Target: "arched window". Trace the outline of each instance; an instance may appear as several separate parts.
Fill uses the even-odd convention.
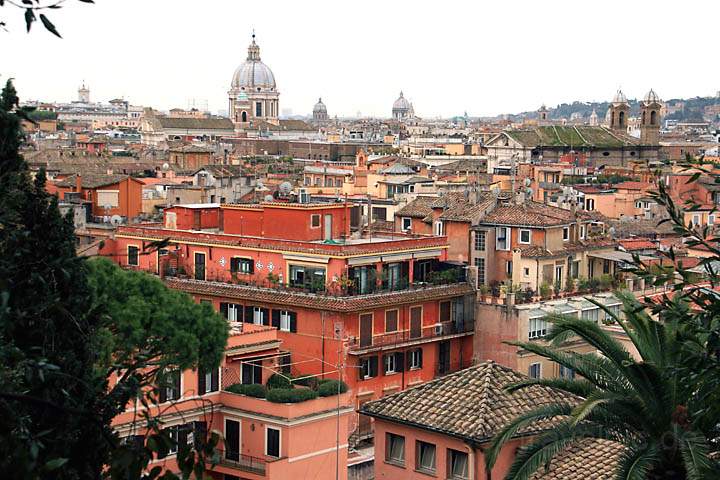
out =
[[[247,122],[247,112],[245,111],[243,111],[241,115],[241,121],[243,122]]]
[[[646,113],[644,110],[642,113],[642,124],[644,125],[646,122]]]
[[[653,110],[650,115],[650,125],[656,125],[657,121],[657,112]]]
[[[619,122],[618,120],[619,125],[617,126],[622,127],[625,125],[625,113],[621,111],[620,113],[619,111]]]

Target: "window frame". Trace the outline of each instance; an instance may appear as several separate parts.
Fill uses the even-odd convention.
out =
[[[534,317],[528,319],[528,339],[535,339],[542,338],[547,335],[548,327],[548,323],[545,317]]]
[[[519,229],[518,234],[518,243],[521,244],[531,244],[532,242],[532,230],[530,229]],[[523,234],[526,233],[528,237],[526,242],[523,239]]]
[[[404,436],[389,432],[386,432],[385,445],[385,462],[391,464],[399,466],[405,467],[405,438]],[[393,439],[401,442],[401,458],[395,458],[391,456],[393,449]]]
[[[422,348],[417,348],[409,351],[409,370],[417,370],[422,368]]]
[[[435,444],[428,442],[422,440],[416,439],[415,450],[415,469],[416,471],[432,475],[435,475],[437,471],[437,447]],[[431,447],[432,451],[432,466],[427,467],[421,464],[423,456],[423,447]]]
[[[291,332],[291,316],[290,311],[286,310],[280,310],[279,319],[279,325],[278,330],[285,332]]]
[[[477,251],[482,251],[482,252],[486,251],[487,245],[487,231],[483,230],[475,231],[474,244],[474,250]]]
[[[447,473],[446,477],[450,480],[467,480],[469,477],[469,469],[472,468],[469,464],[469,458],[467,453],[459,450],[448,448],[446,457],[447,459]],[[465,458],[465,472],[459,474],[455,473],[454,468],[455,463],[454,458],[455,455],[462,456]]]
[[[383,369],[384,375],[390,375],[398,373],[397,356],[394,352],[383,356]],[[392,370],[389,368],[392,367]]]
[[[539,379],[542,378],[542,363],[540,362],[534,362],[528,365],[528,377],[535,379]],[[533,372],[536,366],[537,370],[537,376],[533,376]]]
[[[567,242],[570,241],[570,228],[569,226],[565,226],[564,228],[563,226],[562,234],[563,242]]]
[[[321,216],[320,214],[311,214],[310,223],[310,228],[315,229],[321,228],[322,225]]]
[[[502,227],[496,227],[495,244],[495,250],[500,251],[510,251],[511,247],[511,231],[510,227],[500,226]],[[503,247],[500,246],[501,232],[505,233],[503,237],[504,238]]]
[[[412,229],[412,218],[410,217],[401,217],[401,231],[406,232]],[[407,221],[407,226],[406,224]]]
[[[265,438],[264,447],[265,455],[269,457],[276,458],[281,458],[282,454],[282,430],[283,429],[268,425],[265,425]],[[268,443],[269,435],[269,430],[273,430],[278,432],[278,440],[277,455],[272,455],[274,454],[269,453],[269,447]]]
[[[400,331],[399,328],[399,309],[387,309],[389,310],[385,310],[385,333],[396,333]],[[394,312],[395,316],[394,322],[395,324],[395,328],[391,330],[388,327],[388,314]]]
[[[230,260],[230,272],[232,273],[245,275],[254,274],[254,263],[253,259],[244,257],[234,256]],[[233,269],[233,265],[234,261],[238,267],[235,269]]]
[[[127,245],[127,265],[130,266],[139,266],[140,247],[136,245]],[[134,257],[136,262],[132,263],[130,261],[130,250],[134,248],[136,252]]]

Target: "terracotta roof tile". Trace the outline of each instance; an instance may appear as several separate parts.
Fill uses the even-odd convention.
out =
[[[542,386],[533,386],[516,393],[507,393],[504,388],[527,377],[492,361],[488,361],[389,396],[364,404],[359,412],[374,417],[410,425],[478,443],[486,443],[505,425],[519,415],[543,405],[559,402],[577,403],[578,398],[567,393]],[[530,426],[519,433],[526,434],[546,429],[551,425],[551,421],[545,421]]]
[[[477,224],[495,204],[496,198],[493,192],[485,192],[469,193],[467,197],[464,192],[452,192],[439,197],[432,205],[432,209],[444,209],[440,217],[444,220],[452,221],[469,222],[473,224]],[[476,201],[472,200],[474,195],[477,195]]]
[[[432,197],[420,196],[415,199],[396,212],[395,217],[401,217],[424,218],[432,213],[431,205],[437,200],[437,197]]]
[[[586,439],[572,445],[555,456],[546,469],[542,467],[531,476],[529,480],[587,480],[594,479],[601,480],[615,478],[615,473],[618,466],[619,460],[624,448],[621,444],[609,440],[595,439]]]
[[[499,205],[482,220],[482,224],[544,227],[565,225],[573,223],[575,219],[571,211],[531,201],[520,204]]]

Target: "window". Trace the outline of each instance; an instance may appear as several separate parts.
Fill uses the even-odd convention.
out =
[[[571,380],[575,378],[575,373],[573,369],[566,367],[562,365],[559,365],[559,377],[564,379],[568,379]]]
[[[697,226],[700,225],[700,215],[695,214],[695,215],[692,216],[692,224],[693,226]]]
[[[408,361],[409,359],[409,369],[417,369],[422,368],[422,348],[418,348],[409,352]]]
[[[297,313],[292,311],[282,310],[273,310],[272,315],[272,325],[282,331],[295,333],[297,330]]]
[[[409,217],[402,217],[401,220],[401,227],[402,231],[407,231],[411,230],[412,224],[412,219]]]
[[[512,276],[513,268],[513,262],[511,261],[506,261],[506,273],[508,277],[510,277]]]
[[[585,201],[585,210],[591,211],[595,209],[595,203],[593,198],[586,198]]]
[[[170,439],[170,443],[168,446],[168,455],[177,453],[179,437],[179,431],[181,427],[180,425],[173,426],[163,429],[168,435]]]
[[[376,355],[371,357],[365,357],[360,360],[360,380],[367,379],[377,377],[378,359]]]
[[[139,248],[136,246],[131,245],[127,247],[128,255],[128,265],[133,266],[138,266],[139,264]]]
[[[210,392],[218,391],[219,387],[219,369],[214,369],[209,371],[205,371],[201,369],[198,369],[198,395],[203,395]]]
[[[620,318],[621,312],[621,305],[617,304],[619,305],[610,305],[606,306],[609,311],[618,318]],[[605,312],[605,320],[610,322],[614,322],[615,321],[613,317],[609,314]]]
[[[386,433],[386,462],[392,463],[404,466],[405,456],[405,437],[391,433]]]
[[[446,322],[450,321],[451,317],[451,305],[450,301],[444,301],[440,302],[440,313],[439,318],[440,322]]]
[[[260,360],[241,362],[241,384],[262,384],[262,361]]]
[[[250,274],[254,273],[254,263],[252,259],[240,258],[235,257],[230,260],[230,267],[231,273]]]
[[[243,322],[242,313],[242,306],[238,304],[221,302],[220,305],[220,309],[222,316],[230,322]]]
[[[256,102],[255,109],[255,116],[258,117],[262,117],[262,103],[260,102]]]
[[[475,258],[474,262],[477,269],[477,281],[478,285],[485,284],[486,279],[485,262],[485,258]]]
[[[386,375],[396,373],[397,371],[397,354],[389,354],[384,356],[384,372]]]
[[[498,227],[496,230],[496,250],[502,250],[506,251],[510,249],[510,227]]]
[[[580,228],[580,234],[579,232],[580,239],[585,239],[586,235],[586,227],[585,225],[581,225]]]
[[[520,229],[519,232],[519,243],[524,244],[530,244],[531,242],[531,230],[527,229]]]
[[[714,225],[715,221],[715,215],[713,214],[709,214],[708,217],[708,225]]]
[[[311,214],[311,227],[314,228],[319,228],[321,225],[321,215],[317,214],[313,214],[312,216]]]
[[[583,310],[581,313],[581,319],[597,322],[599,318],[599,308],[595,308],[593,309]]]
[[[563,241],[569,241],[570,237],[570,231],[569,227],[563,227]]]
[[[235,420],[225,419],[225,457],[230,460],[238,461],[240,458],[240,422]]]
[[[555,283],[561,285],[562,285],[563,279],[563,266],[561,265],[556,265],[555,268]]]
[[[263,308],[259,307],[253,307],[253,323],[257,325],[263,325],[265,320],[265,313]]]
[[[292,286],[306,288],[312,291],[322,291],[325,287],[325,269],[306,266],[294,265],[290,265],[290,282]]]
[[[534,378],[532,379],[537,379],[541,378],[541,364],[539,363],[533,363],[529,365],[528,373],[529,377]]]
[[[385,312],[385,332],[396,332],[398,328],[398,310],[389,310]]]
[[[530,275],[530,268],[528,267],[524,267],[523,269],[523,273],[524,277],[529,277]]]
[[[475,250],[478,251],[485,251],[486,245],[486,233],[488,232],[482,231],[476,231],[475,234]]]
[[[444,231],[444,225],[442,221],[436,221],[434,225],[434,234],[438,236],[442,236],[445,234]]]
[[[272,427],[266,427],[266,455],[278,458],[280,457],[280,430]]]
[[[451,449],[448,449],[447,462],[448,460],[447,473],[448,479],[468,479],[468,458],[467,453]]]
[[[528,332],[529,330],[528,338],[531,339],[544,337],[547,333],[548,324],[544,317],[538,317],[536,318],[530,318],[529,323]]]
[[[179,399],[181,396],[181,373],[177,370],[176,370],[166,372],[160,379],[159,398],[160,403]]]
[[[434,474],[436,469],[436,445],[417,440],[416,443],[416,470],[428,473]]]

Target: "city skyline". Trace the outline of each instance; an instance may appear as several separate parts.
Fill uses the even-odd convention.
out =
[[[187,107],[189,98],[207,103],[212,112],[227,110],[227,94],[233,72],[243,61],[254,29],[264,62],[274,71],[280,94],[280,111],[291,109],[294,115],[308,115],[319,96],[326,103],[329,115],[390,117],[390,107],[402,89],[421,118],[449,117],[467,112],[470,116],[488,116],[525,111],[572,101],[608,101],[619,86],[631,98],[640,98],[652,87],[663,99],[714,95],[717,89],[711,76],[663,70],[663,59],[682,56],[688,64],[709,63],[702,49],[690,49],[671,40],[692,33],[696,46],[711,41],[710,29],[694,28],[685,19],[694,9],[672,12],[676,27],[670,32],[659,29],[656,18],[664,18],[672,5],[667,1],[654,6],[651,17],[641,6],[615,3],[614,8],[579,6],[564,2],[552,7],[521,2],[522,8],[458,4],[458,8],[433,13],[428,3],[410,6],[372,4],[348,15],[326,2],[314,9],[299,5],[265,6],[213,2],[214,8],[199,8],[192,2],[165,2],[141,3],[130,0],[121,3],[73,4],[51,14],[65,40],[46,39],[47,31],[27,36],[20,14],[8,19],[8,30],[0,40],[23,45],[6,53],[3,74],[15,78],[23,100],[72,101],[82,80],[90,87],[94,101],[122,97],[134,104],[163,109]],[[556,9],[558,21],[551,25],[536,25],[536,9]],[[507,16],[507,23],[492,20],[497,16]],[[71,55],[48,55],[54,49]],[[656,41],[640,40],[650,34]]]

